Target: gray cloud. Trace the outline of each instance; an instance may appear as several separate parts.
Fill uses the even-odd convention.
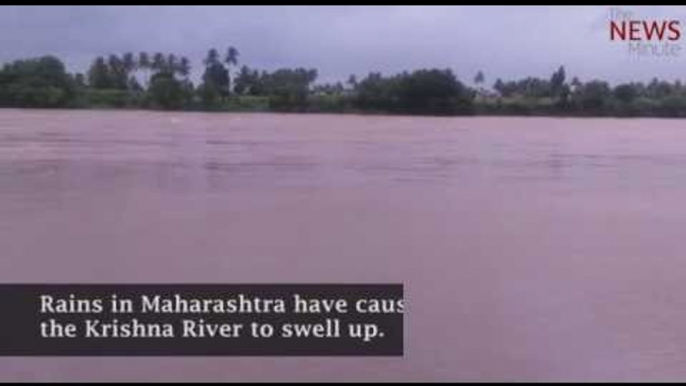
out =
[[[585,79],[597,77],[614,81],[629,80],[646,80],[656,76],[671,79],[686,78],[685,51],[677,58],[637,58],[628,56],[626,46],[609,41],[607,21],[609,16],[609,7],[462,7],[456,6],[398,7],[343,7],[339,6],[299,7],[168,6],[150,7],[135,6],[69,7],[54,6],[16,7],[0,7],[0,61],[53,53],[64,59],[72,70],[83,71],[95,55],[142,50],[172,52],[190,57],[197,68],[208,48],[239,47],[242,62],[260,68],[270,69],[282,66],[302,66],[319,68],[323,80],[345,79],[351,72],[362,76],[371,70],[391,72],[422,67],[453,68],[461,79],[469,81],[477,70],[483,69],[490,84],[498,77],[509,79],[532,75],[547,76],[560,64],[564,64],[570,74]],[[683,7],[630,7],[632,12],[643,17],[662,17],[682,19],[686,13]]]

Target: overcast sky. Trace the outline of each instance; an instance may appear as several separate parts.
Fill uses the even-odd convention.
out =
[[[349,74],[363,75],[374,69],[386,73],[423,67],[452,68],[461,80],[470,82],[478,69],[483,70],[490,85],[498,77],[509,79],[532,75],[548,77],[559,65],[565,64],[568,76],[578,76],[583,80],[597,77],[612,81],[647,80],[655,76],[670,79],[686,79],[686,35],[677,44],[685,44],[679,57],[629,56],[626,44],[609,41],[610,7],[495,7],[430,6],[424,7],[269,6],[253,7],[213,6],[167,6],[75,7],[57,6],[15,7],[1,6],[0,11],[0,61],[52,53],[64,59],[71,71],[83,71],[95,56],[130,51],[170,52],[190,57],[197,74],[203,56],[210,47],[224,49],[231,44],[240,50],[240,61],[254,67],[269,69],[285,66],[317,67],[323,80],[345,80]],[[662,18],[686,20],[686,7],[627,7],[637,18]]]

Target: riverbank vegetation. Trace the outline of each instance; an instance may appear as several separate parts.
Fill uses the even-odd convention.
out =
[[[192,65],[188,58],[170,53],[127,53],[95,58],[86,73],[69,73],[61,60],[53,56],[19,60],[4,64],[0,69],[0,107],[33,108],[105,108],[216,111],[257,111],[444,115],[538,115],[561,116],[635,116],[686,117],[686,85],[654,79],[648,83],[635,82],[613,85],[601,80],[582,81],[575,77],[570,80],[561,66],[547,78],[530,77],[517,80],[496,80],[490,87],[486,85],[486,77],[480,70],[468,87],[451,69],[423,69],[391,75],[372,72],[360,79],[350,76],[345,82],[318,83],[318,70],[308,68],[284,68],[271,71],[259,70],[240,63],[238,49],[230,47],[223,52],[216,49],[209,50],[198,70],[202,75],[197,83],[191,79]]]

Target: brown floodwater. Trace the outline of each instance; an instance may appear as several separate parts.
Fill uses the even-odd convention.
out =
[[[395,358],[0,358],[0,381],[201,380],[207,381],[330,380],[684,380],[686,371],[686,121],[638,119],[444,118],[310,115],[0,110],[0,282],[220,283],[251,282],[403,282],[408,305],[405,317],[405,356]]]

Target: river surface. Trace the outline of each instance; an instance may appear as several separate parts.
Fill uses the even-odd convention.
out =
[[[634,119],[462,118],[80,111],[0,110],[0,282],[166,283],[299,282],[404,282],[406,301],[404,358],[0,358],[0,380],[32,381],[180,381],[523,380],[686,380],[686,121]]]

